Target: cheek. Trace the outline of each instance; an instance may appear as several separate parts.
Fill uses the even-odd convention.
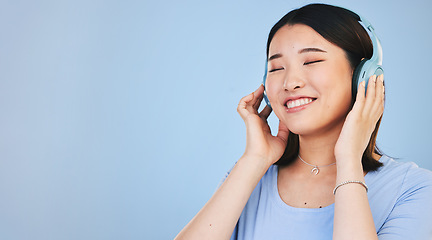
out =
[[[328,68],[326,69],[320,69],[323,71],[312,72],[308,78],[313,80],[310,83],[319,93],[327,109],[333,106],[338,106],[338,108],[349,108],[351,104],[352,97],[352,93],[351,89],[352,85],[352,77],[350,72],[343,68]],[[334,71],[329,71],[331,69]]]
[[[330,92],[338,92],[340,94],[347,94],[351,97],[352,77],[352,71],[347,62],[336,62],[331,63],[328,65],[319,69],[319,71],[311,72],[310,79],[316,79],[315,84],[320,85],[320,88]]]
[[[350,108],[352,99],[351,84],[351,80],[346,78],[342,78],[344,79],[339,79],[330,84],[330,83],[323,84],[322,88],[327,94],[325,104],[327,109],[334,107],[334,111],[338,112],[341,114],[347,114]]]

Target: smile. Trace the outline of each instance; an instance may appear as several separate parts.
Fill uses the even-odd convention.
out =
[[[287,108],[289,109],[302,106],[306,105],[312,102],[315,99],[309,98],[299,98],[301,99],[291,100],[286,103]]]

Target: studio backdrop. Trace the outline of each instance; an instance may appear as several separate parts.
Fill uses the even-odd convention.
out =
[[[245,127],[236,110],[240,98],[256,89],[261,82],[264,71],[266,39],[271,28],[285,13],[313,1],[191,1],[136,1],[70,0],[58,1],[0,0],[0,239],[18,240],[133,239],[172,239],[208,200],[225,174],[243,153],[245,145]],[[432,129],[432,76],[429,71],[432,53],[432,38],[430,14],[432,2],[427,0],[395,1],[336,1],[326,2],[342,6],[360,13],[372,23],[383,46],[386,89],[386,105],[377,143],[384,153],[403,161],[413,161],[423,168],[432,169],[430,153]],[[272,114],[269,121],[274,131],[277,126],[277,118]]]

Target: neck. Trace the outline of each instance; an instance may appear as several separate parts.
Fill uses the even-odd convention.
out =
[[[322,134],[308,135],[299,135],[299,145],[300,143],[299,151],[299,155],[307,162],[311,164],[321,166],[330,164],[336,161],[334,154],[334,149],[342,128],[342,126],[336,128],[331,131],[328,131]]]

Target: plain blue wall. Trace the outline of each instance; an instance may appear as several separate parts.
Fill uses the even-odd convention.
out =
[[[245,142],[245,128],[236,110],[239,99],[259,86],[264,69],[266,37],[271,26],[287,12],[310,1],[126,1],[3,1],[0,7],[0,239],[171,239],[198,211],[210,197],[224,174],[243,153]],[[424,168],[432,169],[432,162],[429,156],[432,117],[430,91],[432,87],[431,67],[432,39],[430,13],[432,2],[427,0],[395,1],[366,0],[350,2],[340,0],[331,2],[359,12],[373,23],[383,45],[387,101],[378,141],[384,152],[405,161],[414,161]],[[271,123],[274,127],[276,120],[272,114]]]

